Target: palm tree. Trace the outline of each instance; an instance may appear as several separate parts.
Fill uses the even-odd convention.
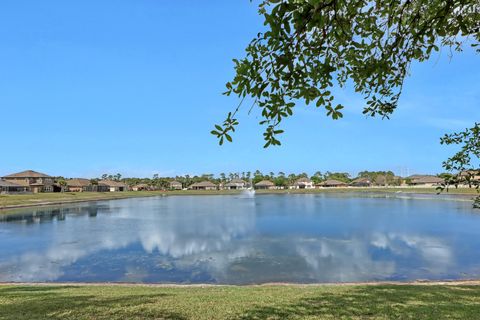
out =
[[[66,180],[62,178],[63,179],[60,179],[56,182],[60,185],[61,189],[61,192],[64,192],[66,188],[67,184]]]

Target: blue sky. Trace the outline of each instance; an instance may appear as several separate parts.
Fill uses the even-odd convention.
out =
[[[121,173],[126,176],[172,175],[247,171],[284,172],[346,171],[354,174],[361,170],[392,170],[399,174],[441,172],[441,162],[455,150],[439,145],[439,138],[445,133],[465,128],[480,120],[480,59],[471,49],[449,60],[447,49],[427,63],[413,65],[398,109],[390,120],[367,118],[361,114],[363,100],[349,89],[335,93],[347,106],[343,120],[331,121],[320,108],[298,106],[295,116],[283,124],[282,147],[263,149],[262,129],[258,124],[258,114],[240,114],[240,126],[233,143],[220,147],[210,131],[238,102],[236,98],[222,96],[224,84],[233,77],[232,58],[242,57],[244,48],[263,26],[254,3],[246,0],[173,1],[161,0],[42,0],[5,0],[0,3],[0,115],[3,133],[0,150],[0,175],[27,169],[33,169],[54,175],[95,177],[105,173]]]

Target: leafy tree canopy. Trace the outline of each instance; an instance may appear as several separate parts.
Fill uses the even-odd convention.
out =
[[[347,183],[351,182],[350,175],[349,173],[337,172],[327,172],[325,175],[325,180],[330,179],[336,180]]]
[[[472,128],[468,128],[461,132],[445,135],[441,140],[441,144],[452,145],[461,145],[460,150],[449,159],[443,163],[443,166],[446,170],[457,173],[446,178],[446,182],[439,190],[448,189],[450,185],[457,187],[461,184],[466,184],[479,190],[480,186],[480,172],[479,168],[480,150],[480,123],[475,123]],[[474,201],[474,208],[480,208],[480,195]]]
[[[461,51],[466,45],[476,47],[480,44],[480,0],[379,0],[375,1],[323,0],[265,0],[259,4],[259,13],[264,16],[265,31],[258,34],[247,47],[245,58],[234,61],[236,74],[233,80],[227,84],[226,95],[236,95],[242,99],[251,98],[254,105],[261,109],[261,125],[265,126],[264,136],[265,147],[281,144],[277,136],[283,132],[279,127],[283,119],[293,115],[295,106],[299,101],[324,109],[327,115],[335,119],[341,118],[344,106],[336,102],[332,92],[335,87],[344,87],[349,79],[352,83],[354,90],[365,97],[366,103],[363,113],[370,116],[388,117],[396,108],[409,67],[413,61],[425,61],[442,46],[454,51]],[[238,123],[236,116],[241,107],[241,102],[238,108],[228,115],[224,122],[216,126],[212,133],[218,137],[220,145],[226,140],[232,141],[231,135]]]

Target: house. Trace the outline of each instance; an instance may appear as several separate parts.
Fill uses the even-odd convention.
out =
[[[11,183],[25,187],[28,191],[35,193],[46,192],[54,192],[54,178],[48,175],[38,172],[32,170],[28,170],[22,172],[11,174],[2,178],[4,180]]]
[[[293,189],[312,189],[314,188],[314,184],[313,183],[309,178],[304,177],[299,179],[290,187]]]
[[[171,190],[182,190],[183,188],[183,186],[181,182],[174,180],[175,181],[171,181],[169,184]]]
[[[340,181],[332,179],[329,179],[315,186],[324,187],[347,187],[348,185],[347,183]]]
[[[0,194],[6,194],[19,193],[23,193],[28,191],[28,188],[24,186],[13,183],[8,181],[2,180],[0,178]]]
[[[350,185],[354,187],[371,187],[372,185],[372,181],[368,178],[364,177],[362,178],[358,178],[352,181]]]
[[[432,175],[413,175],[407,178],[409,180],[409,184],[414,186],[431,187],[439,186],[446,181],[442,178],[437,177]]]
[[[201,181],[203,182],[195,183],[189,186],[189,189],[194,190],[217,190],[217,185],[209,181]]]
[[[241,190],[246,189],[247,185],[247,184],[244,180],[240,179],[232,179],[232,180],[224,185],[224,188],[228,190]]]
[[[146,191],[151,189],[151,187],[149,185],[145,184],[136,184],[138,185],[134,185],[132,188],[133,191]]]
[[[93,192],[97,191],[97,186],[93,185],[89,179],[76,178],[72,179],[66,180],[67,186],[67,190],[70,192]]]
[[[255,189],[274,189],[276,188],[274,183],[271,181],[267,180],[263,180],[255,184]]]
[[[467,171],[463,171],[458,174],[457,179],[459,182],[459,186],[464,187],[471,186],[475,186],[479,184],[480,182],[480,171],[478,170],[465,170]]]
[[[107,180],[102,180],[98,182],[99,187],[100,186],[106,186],[110,192],[121,192],[128,191],[128,186],[124,183],[119,181]]]

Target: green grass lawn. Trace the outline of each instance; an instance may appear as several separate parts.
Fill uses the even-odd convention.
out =
[[[75,193],[71,192],[59,193],[47,193],[14,195],[0,195],[0,209],[18,206],[29,206],[65,203],[80,201],[118,199],[122,198],[141,197],[165,195],[216,195],[237,194],[241,191],[230,190],[208,191],[183,190],[179,191],[142,191],[136,192],[132,191],[126,192],[87,192]],[[423,193],[434,194],[438,191],[434,188],[323,188],[325,189],[291,190],[257,190],[257,194],[264,194],[269,193],[273,194],[292,193],[296,194],[311,193],[334,193],[357,192],[384,192]],[[476,189],[463,188],[461,189],[451,189],[447,194],[455,194],[476,195]]]
[[[46,193],[11,195],[0,195],[0,208],[9,206],[22,205],[28,206],[29,205],[35,205],[47,203],[66,203],[75,201],[79,201],[113,199],[133,197],[161,195],[161,192],[82,192],[78,193],[68,192],[63,193]]]
[[[480,319],[480,286],[468,285],[447,286],[441,285],[310,286],[298,286],[194,287],[105,286],[56,285],[52,286],[19,286],[0,286],[0,319],[191,319],[385,319]]]

